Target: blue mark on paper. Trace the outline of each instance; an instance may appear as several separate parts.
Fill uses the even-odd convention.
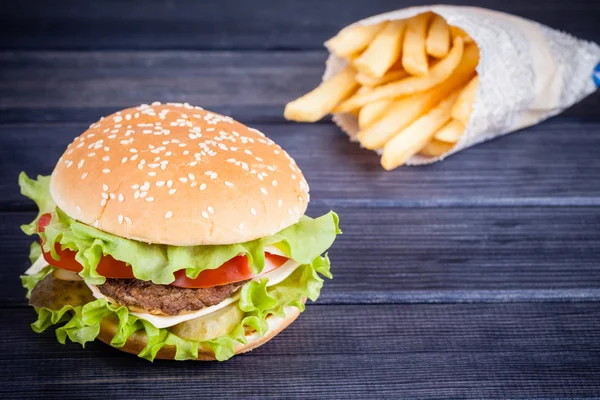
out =
[[[596,65],[596,66],[593,73],[593,78],[595,83],[597,87],[600,87],[600,63]]]

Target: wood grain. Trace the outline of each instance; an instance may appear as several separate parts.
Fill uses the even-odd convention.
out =
[[[421,167],[404,167],[392,172],[386,172],[380,167],[378,155],[348,141],[346,136],[335,126],[324,124],[309,125],[291,124],[249,124],[263,131],[291,154],[302,169],[311,187],[311,200],[313,204],[334,208],[342,206],[367,207],[397,207],[499,206],[566,205],[589,206],[600,204],[600,148],[596,145],[600,132],[600,122],[560,118],[556,118],[539,125],[471,148],[434,165]],[[33,204],[18,193],[17,174],[24,169],[29,175],[49,174],[68,143],[87,128],[85,124],[18,124],[14,125],[0,125],[0,210],[33,210]]]
[[[89,124],[100,117],[130,106],[157,101],[187,102],[223,113],[245,122],[282,122],[284,104],[311,90],[321,81],[326,55],[325,51],[281,52],[250,51],[246,52],[180,52],[172,51],[150,52],[146,51],[126,52],[67,52],[46,51],[42,52],[0,52],[0,122],[81,121]],[[597,110],[600,106],[600,93],[596,93],[577,106],[565,112],[564,116],[583,117],[599,121]]]
[[[225,363],[163,362],[150,363],[119,352],[99,343],[88,344],[84,350],[77,344],[59,345],[51,332],[40,335],[33,333],[28,325],[34,314],[31,309],[0,309],[3,324],[0,339],[0,372],[4,379],[0,392],[2,398],[42,398],[77,395],[78,398],[146,398],[167,396],[171,398],[229,398],[233,395],[245,398],[402,398],[439,398],[443,397],[502,398],[580,397],[596,395],[600,389],[600,345],[597,339],[600,331],[600,308],[597,303],[575,304],[548,303],[544,304],[509,304],[369,305],[309,306],[294,324],[268,344],[246,355],[235,358]]]
[[[342,207],[336,209],[340,216],[341,226],[345,233],[339,237],[329,252],[333,266],[334,280],[326,282],[320,303],[391,303],[464,302],[600,300],[600,269],[596,266],[600,255],[600,213],[598,208],[579,207],[571,208],[513,208],[499,207],[414,209],[410,208],[382,208],[375,210]],[[0,282],[12,282],[0,294],[0,304],[24,304],[23,290],[18,283],[18,275],[26,269],[29,243],[33,240],[20,232],[18,226],[33,219],[33,213],[0,214],[3,223],[0,227],[0,249],[5,267],[0,272]],[[316,216],[326,212],[328,208],[310,206],[308,214]]]
[[[380,13],[406,7],[432,3],[425,0],[364,0],[344,1],[294,0],[290,1],[264,0],[257,2],[245,2],[232,0],[167,2],[158,0],[138,2],[105,1],[99,2],[82,2],[74,0],[60,0],[49,2],[29,0],[7,2],[0,17],[0,49],[166,49],[291,49],[320,48],[322,43],[343,27],[357,20]],[[484,0],[476,2],[477,6],[513,13],[590,40],[600,42],[596,16],[600,10],[598,2],[581,0],[567,2],[555,0],[549,1]],[[475,5],[473,1],[454,0],[451,4]]]

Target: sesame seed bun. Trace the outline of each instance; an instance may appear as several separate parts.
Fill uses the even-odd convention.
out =
[[[297,222],[305,212],[309,199],[308,186],[299,168],[287,153],[260,132],[230,118],[186,104],[153,104],[123,110],[100,120],[72,142],[60,159],[52,175],[50,186],[51,195],[59,208],[72,218],[118,236],[146,242],[182,246],[228,244],[248,241],[273,234]]]
[[[269,341],[297,319],[300,313],[299,309],[295,307],[285,307],[286,316],[282,318],[271,316],[267,318],[269,328],[265,335],[260,336],[254,332],[250,332],[246,334],[247,344],[236,343],[235,347],[235,354],[245,353],[254,349]],[[146,347],[147,341],[146,335],[144,331],[137,331],[130,336],[123,347],[118,348],[118,350],[128,353],[137,355]],[[106,318],[102,320],[99,334],[97,338],[108,345],[116,333],[118,325],[118,320]],[[156,359],[167,359],[174,360],[177,349],[173,346],[167,345],[157,352]],[[214,354],[208,346],[199,346],[197,361],[211,361],[215,360]]]

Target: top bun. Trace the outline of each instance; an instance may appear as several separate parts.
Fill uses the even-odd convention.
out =
[[[72,218],[118,236],[145,242],[182,246],[228,244],[248,241],[273,234],[297,222],[305,212],[309,199],[307,183],[295,162],[286,152],[256,129],[250,128],[230,118],[186,104],[168,104],[152,103],[118,112],[97,122],[70,144],[56,166],[51,178],[50,191],[56,205]]]

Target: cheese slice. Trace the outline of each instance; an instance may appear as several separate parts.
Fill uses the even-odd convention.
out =
[[[147,313],[135,312],[129,312],[133,315],[149,322],[157,328],[165,328],[176,325],[182,322],[208,315],[227,306],[239,300],[239,293],[238,293],[213,306],[203,308],[195,312],[179,315],[171,316],[155,315]],[[293,260],[289,260],[277,269],[265,274],[255,277],[254,280],[259,280],[266,277],[268,280],[267,286],[273,286],[283,281],[295,271],[300,264]],[[112,301],[101,293],[95,285],[86,283],[96,298],[103,298]],[[267,259],[264,263],[268,263]]]

